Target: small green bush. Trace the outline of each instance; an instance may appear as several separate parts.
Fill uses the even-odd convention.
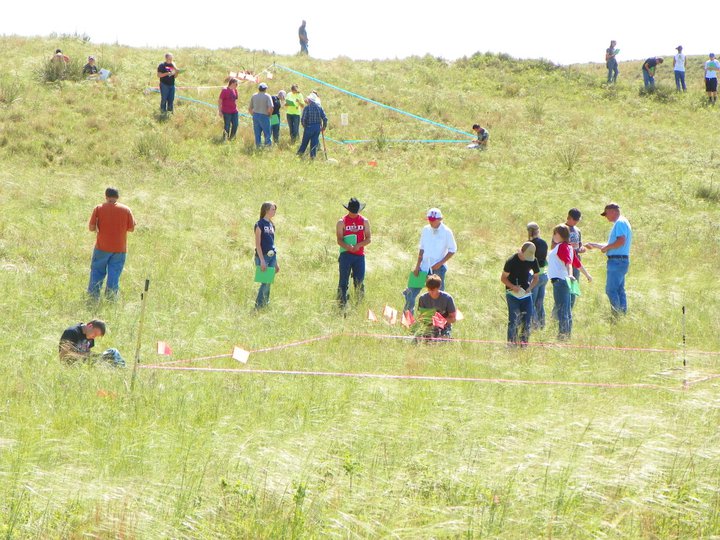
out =
[[[135,145],[135,151],[136,155],[142,158],[151,160],[154,159],[161,161],[165,161],[170,155],[170,144],[164,136],[154,133],[143,133],[138,139]]]
[[[580,147],[575,143],[569,143],[558,148],[556,155],[563,168],[569,172],[573,170],[579,161],[580,155]]]
[[[16,80],[4,79],[0,79],[0,104],[7,106],[9,106],[20,98],[24,87]]]
[[[75,58],[66,63],[60,62],[50,59],[44,61],[37,70],[37,78],[44,83],[52,83],[60,81],[79,81],[86,78],[83,72],[84,63],[79,59]]]
[[[720,186],[714,184],[711,179],[710,185],[700,185],[696,187],[695,194],[697,198],[705,200],[716,203],[720,202]]]

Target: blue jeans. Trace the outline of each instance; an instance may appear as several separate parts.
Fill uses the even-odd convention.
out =
[[[310,157],[315,158],[319,144],[319,138],[321,131],[321,124],[313,124],[305,127],[303,133],[302,141],[297,153],[298,155],[302,156],[305,152],[309,142],[310,146]]]
[[[411,288],[407,287],[402,293],[405,298],[405,305],[402,312],[409,311],[414,314],[415,301],[417,297],[422,290],[421,288]],[[440,290],[445,291],[445,277],[447,269],[446,265],[443,265],[436,270],[429,270],[428,275],[433,274],[438,275],[442,281]]]
[[[514,344],[518,344],[518,331],[520,334],[520,343],[527,344],[529,340],[531,325],[533,314],[533,300],[532,296],[523,299],[519,299],[510,294],[506,294],[508,309],[508,318],[507,341]]]
[[[553,287],[554,307],[553,311],[559,322],[559,338],[570,338],[572,327],[572,310],[570,289],[566,279],[556,279],[552,281]]]
[[[546,318],[544,306],[544,301],[546,290],[546,286],[549,280],[547,274],[540,273],[539,278],[538,285],[532,289],[533,314],[532,321],[534,327],[542,329],[545,327],[545,320]]]
[[[685,71],[678,71],[676,70],[674,71],[676,87],[677,91],[686,91],[685,75]]]
[[[99,299],[100,294],[103,282],[107,274],[106,295],[110,297],[117,295],[119,288],[119,282],[120,276],[123,270],[126,258],[126,253],[115,253],[103,251],[95,248],[92,255],[90,277],[88,288],[88,293],[95,299]]]
[[[279,117],[278,118],[278,123],[274,125],[271,125],[271,131],[273,143],[277,144],[279,141],[280,131],[279,114],[275,116]]]
[[[270,118],[267,114],[253,113],[253,124],[256,148],[261,148],[261,135],[264,135],[266,146],[271,146],[272,142],[271,139]]]
[[[261,283],[257,295],[255,304],[255,308],[261,308],[267,306],[269,303],[269,298],[271,283]],[[268,267],[276,267],[276,255],[271,256],[273,257],[264,256],[265,261]],[[255,262],[256,266],[260,266],[260,261],[258,256],[256,254],[255,258]]]
[[[348,291],[350,275],[352,274],[353,281],[358,302],[363,298],[364,294],[365,259],[364,255],[359,255],[346,251],[341,253],[338,260],[339,266],[339,280],[337,296],[338,301],[341,306],[346,306],[348,298]]]
[[[286,114],[287,121],[289,128],[291,143],[295,143],[295,142],[299,135],[300,121],[301,118],[300,115],[290,114]]]
[[[643,78],[644,82],[644,85],[646,89],[650,89],[650,88],[654,89],[655,85],[654,76],[651,76],[646,69],[642,69]]]
[[[615,83],[617,79],[618,73],[619,73],[617,60],[613,58],[612,60],[607,62],[608,75],[607,82],[610,83]]]
[[[625,277],[629,268],[629,259],[618,259],[608,258],[607,263],[606,293],[609,299],[613,312],[625,314],[627,311],[627,303],[625,289]]]
[[[167,85],[162,83],[159,85],[160,89],[161,99],[160,109],[162,113],[169,112],[173,112],[173,106],[175,94],[175,85]]]
[[[224,125],[224,132],[227,137],[231,140],[235,138],[237,132],[238,126],[238,112],[234,113],[223,113]]]

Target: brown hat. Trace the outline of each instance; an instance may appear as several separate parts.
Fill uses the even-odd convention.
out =
[[[606,205],[604,209],[603,213],[599,214],[602,216],[606,216],[607,211],[612,209],[613,210],[620,210],[619,204],[612,202]]]

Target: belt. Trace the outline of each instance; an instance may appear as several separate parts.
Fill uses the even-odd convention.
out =
[[[625,255],[608,255],[607,258],[610,259],[629,260],[629,256]]]

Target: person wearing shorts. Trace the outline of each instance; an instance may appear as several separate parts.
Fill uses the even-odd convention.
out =
[[[705,86],[708,98],[709,104],[714,105],[717,99],[718,73],[720,69],[720,62],[717,61],[714,53],[709,53],[709,60],[705,62],[704,66],[705,72]]]

